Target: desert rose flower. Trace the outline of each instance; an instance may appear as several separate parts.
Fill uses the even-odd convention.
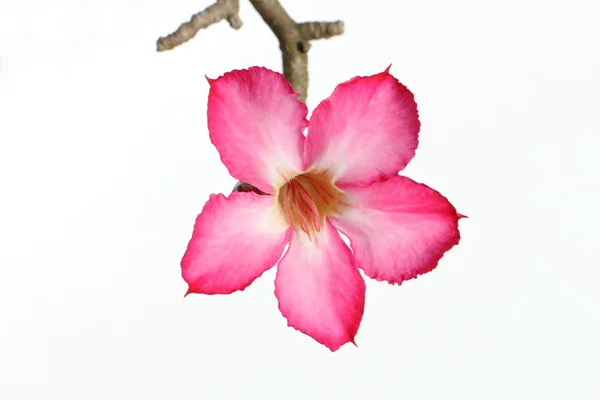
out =
[[[277,263],[275,290],[281,312],[290,325],[334,351],[347,342],[353,343],[363,315],[365,300],[365,283],[359,271],[374,279],[398,284],[434,269],[445,252],[459,242],[458,220],[462,217],[443,195],[428,187],[398,174],[414,156],[420,127],[416,103],[412,93],[387,71],[371,76],[354,78],[337,86],[331,95],[317,106],[308,123],[307,110],[282,74],[260,67],[231,71],[214,80],[209,79],[208,126],[210,137],[229,172],[234,178],[251,184],[267,195],[237,191],[227,197],[221,194],[211,195],[196,221],[191,239],[181,264],[183,277],[189,286],[188,293],[228,294],[245,288]],[[343,242],[338,231],[349,237],[352,250]],[[287,243],[290,247],[279,261]]]

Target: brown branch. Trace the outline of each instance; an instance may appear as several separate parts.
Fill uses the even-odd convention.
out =
[[[292,86],[294,90],[300,94],[300,100],[306,102],[308,84],[308,59],[307,55],[310,45],[308,40],[303,37],[297,24],[290,17],[277,0],[249,0],[257,11],[276,36],[279,41],[283,64],[283,73]]]
[[[306,22],[298,24],[298,26],[303,37],[310,40],[328,38],[335,36],[340,35],[344,32],[344,21],[336,21],[334,22]]]
[[[300,100],[306,102],[308,87],[308,62],[307,53],[310,47],[310,40],[332,37],[344,33],[344,25],[343,21],[327,22],[312,22],[296,23],[287,13],[281,5],[278,0],[250,0],[251,3],[276,36],[280,44],[283,64],[283,73],[296,92],[300,93]],[[243,25],[239,15],[239,0],[216,0],[215,4],[192,16],[189,22],[184,23],[174,32],[157,40],[157,51],[163,51],[170,50],[192,39],[198,31],[222,20],[227,20],[234,29],[238,29]]]
[[[301,101],[305,102],[307,97],[308,83],[308,60],[307,53],[310,47],[310,40],[330,37],[342,34],[344,30],[344,25],[342,21],[330,22],[310,22],[298,24],[290,17],[277,0],[249,0],[279,40],[282,57],[284,75],[296,92],[300,94]]]
[[[170,50],[190,40],[196,35],[198,31],[222,20],[227,20],[232,28],[237,29],[241,28],[242,22],[239,16],[239,0],[217,0],[216,3],[208,7],[204,10],[192,16],[189,22],[184,23],[174,32],[157,40],[157,52]]]

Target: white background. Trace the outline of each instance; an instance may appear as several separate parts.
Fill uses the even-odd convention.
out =
[[[346,345],[336,354],[287,326],[273,295],[273,269],[244,291],[230,296],[183,296],[187,287],[181,278],[179,263],[190,237],[194,219],[211,192],[229,193],[236,181],[228,175],[208,137],[206,126],[207,83],[203,75],[215,77],[231,69],[259,65],[281,70],[277,40],[247,1],[241,0],[243,28],[235,32],[224,22],[200,32],[193,41],[168,53],[154,53],[156,40],[211,3],[207,0],[151,1],[117,0],[0,1],[0,399],[16,399],[600,399],[599,238],[599,179],[600,33],[597,8],[592,1],[506,0],[282,1],[295,20],[345,20],[347,32],[341,37],[313,43],[310,53],[309,110],[330,94],[335,85],[356,75],[371,75],[387,67],[416,94],[422,120],[420,148],[404,174],[440,190],[469,220],[461,220],[462,243],[447,254],[435,271],[396,288],[369,280],[365,314],[355,347]]]

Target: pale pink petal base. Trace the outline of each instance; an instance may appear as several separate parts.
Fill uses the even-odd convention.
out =
[[[228,294],[245,288],[277,262],[290,238],[291,230],[277,212],[273,196],[260,196],[252,192],[244,193],[234,192],[227,198],[222,195],[211,195],[195,223],[193,234],[181,263],[183,279],[189,284],[188,293],[219,294]]]
[[[366,188],[347,188],[346,193],[356,207],[347,209],[341,216],[332,219],[333,225],[349,237],[356,266],[364,270],[365,274],[371,278],[398,284],[434,269],[443,254],[459,242],[458,220],[462,217],[443,195],[425,185],[417,183],[406,177],[394,176],[387,181],[377,182]]]
[[[352,265],[350,249],[345,245],[337,232],[330,224],[326,223],[320,233],[311,241],[304,232],[294,231],[289,249],[278,265],[275,283],[275,294],[279,302],[279,309],[288,321],[288,325],[310,336],[333,351],[349,341],[353,343],[363,315],[365,299],[365,282],[357,269]]]
[[[320,103],[311,116],[305,147],[305,166],[327,172],[339,186],[348,184],[365,186],[372,182],[394,175],[404,168],[413,157],[418,144],[418,135],[420,128],[417,107],[412,93],[386,70],[383,72],[369,77],[357,77],[337,86],[330,97]]]
[[[260,67],[253,67],[248,69],[231,71],[215,80],[209,80],[211,86],[208,101],[208,127],[211,140],[219,152],[222,160],[232,176],[241,181],[247,182],[266,193],[273,193],[273,187],[278,186],[302,169],[302,155],[304,143],[303,131],[307,125],[307,109],[282,74]]]

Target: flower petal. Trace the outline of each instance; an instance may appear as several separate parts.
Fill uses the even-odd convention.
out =
[[[310,336],[333,351],[349,341],[353,343],[363,315],[365,298],[365,283],[358,270],[352,265],[350,249],[345,245],[336,230],[327,222],[321,231],[311,241],[304,232],[294,231],[289,249],[278,265],[275,283],[275,294],[279,302],[279,310],[288,321],[288,325]]]
[[[374,183],[366,188],[348,188],[344,191],[356,206],[345,210],[342,215],[332,219],[332,224],[350,239],[355,265],[363,270],[369,277],[398,284],[434,269],[443,254],[459,242],[458,220],[462,217],[444,196],[429,187],[402,176],[395,176],[387,181]]]
[[[247,182],[267,193],[273,193],[273,186],[279,185],[302,169],[302,155],[304,140],[303,131],[307,125],[307,109],[282,74],[260,67],[253,67],[249,69],[231,71],[215,80],[209,80],[211,86],[208,101],[208,127],[211,140],[219,152],[223,162],[232,176],[239,180]]]
[[[388,72],[389,68],[383,72],[369,77],[356,77],[337,86],[329,98],[320,103],[311,116],[305,147],[305,166],[327,171],[338,184],[367,185],[372,182],[394,175],[404,168],[413,157],[418,144],[418,133],[420,129],[417,107],[412,93]]]
[[[245,288],[277,262],[290,238],[291,230],[275,209],[273,196],[260,196],[254,193],[241,193],[236,192],[227,198],[221,194],[211,196],[196,221],[192,237],[181,263],[183,277],[189,286],[188,293],[218,294],[228,294]]]

